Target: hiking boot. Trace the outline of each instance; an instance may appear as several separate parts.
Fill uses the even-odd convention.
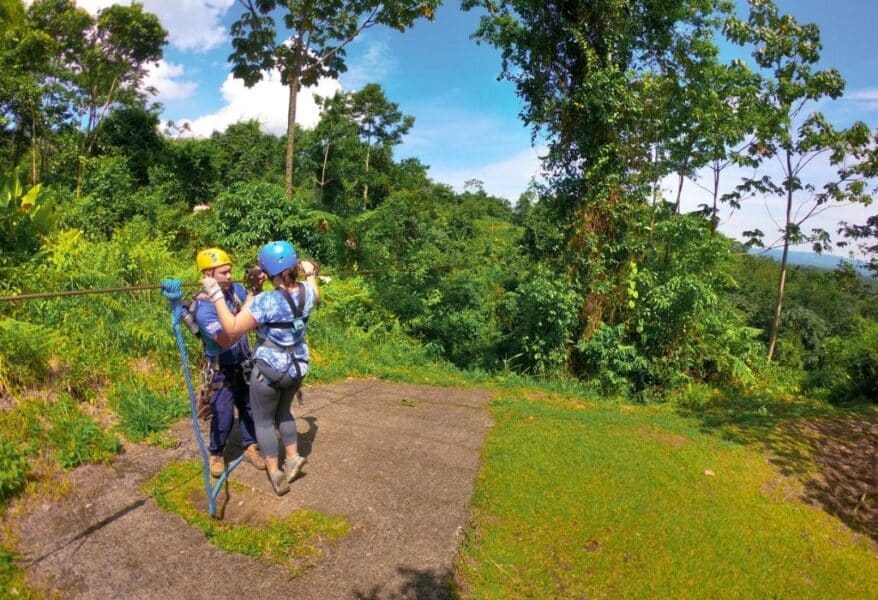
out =
[[[209,465],[210,473],[213,477],[218,478],[222,476],[225,471],[225,464],[222,455],[211,454],[209,457]]]
[[[244,458],[254,467],[259,470],[265,470],[266,468],[264,457],[256,444],[251,444],[243,451]]]
[[[269,475],[269,478],[273,488],[277,496],[282,496],[289,492],[290,488],[283,471],[279,470]]]
[[[286,459],[283,465],[283,469],[286,473],[286,478],[288,482],[292,482],[300,472],[302,467],[306,462],[306,458],[302,456],[298,455],[290,459]]]

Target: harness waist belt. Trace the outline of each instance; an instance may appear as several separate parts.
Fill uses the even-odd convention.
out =
[[[293,353],[295,350],[295,346],[283,346],[272,341],[268,339],[264,339],[260,345],[271,349],[283,352],[288,355],[292,355],[293,360],[300,362],[308,363],[309,361],[307,359],[296,357]]]

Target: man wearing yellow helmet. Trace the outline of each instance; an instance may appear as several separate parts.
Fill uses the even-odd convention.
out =
[[[249,398],[249,385],[242,364],[250,359],[251,353],[247,337],[233,338],[224,331],[218,317],[214,304],[205,297],[199,296],[196,300],[194,315],[203,344],[205,367],[209,374],[211,418],[209,447],[211,476],[220,477],[225,470],[223,452],[234,422],[235,407],[238,412],[245,459],[258,469],[265,469],[265,462],[256,442],[254,425]],[[213,278],[219,283],[225,303],[231,312],[236,313],[253,299],[241,284],[232,282],[231,271],[231,260],[226,252],[218,248],[209,248],[198,252],[196,259],[196,265],[202,275]]]

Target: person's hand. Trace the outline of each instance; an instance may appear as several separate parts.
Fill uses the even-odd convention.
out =
[[[257,267],[248,269],[245,276],[245,283],[247,287],[253,294],[257,294],[262,291],[263,285],[267,278],[267,277],[263,271]]]
[[[212,302],[223,299],[223,293],[221,287],[215,279],[211,277],[204,277],[202,280],[202,285],[209,298]]]
[[[302,260],[299,265],[300,271],[305,278],[313,277],[317,275],[317,268],[315,264],[311,261],[307,260]]]

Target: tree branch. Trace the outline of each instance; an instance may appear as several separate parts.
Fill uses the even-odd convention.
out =
[[[357,30],[320,58],[314,63],[313,68],[321,66],[330,58],[354,39],[365,29],[370,27],[375,24],[374,18],[378,11],[378,7],[375,7],[370,14],[357,29]]]

